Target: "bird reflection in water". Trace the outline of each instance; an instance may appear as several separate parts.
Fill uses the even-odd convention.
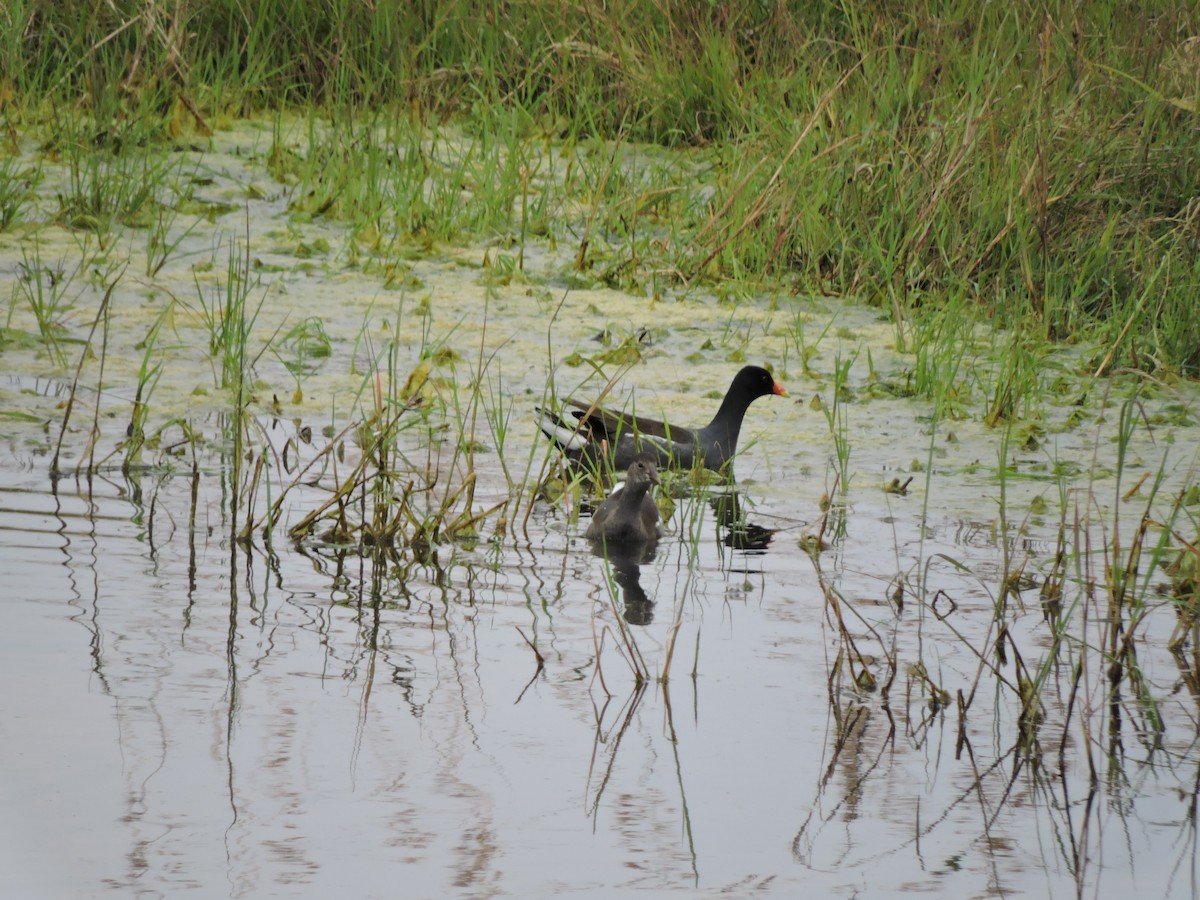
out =
[[[739,493],[735,491],[728,491],[712,495],[708,500],[714,512],[720,538],[724,545],[734,550],[755,553],[766,552],[776,531],[747,521]]]
[[[593,553],[609,563],[614,581],[621,589],[625,620],[630,624],[647,625],[653,621],[654,601],[647,594],[640,581],[640,566],[654,559],[661,530],[658,513],[648,493],[651,484],[657,484],[657,473],[653,462],[643,458],[632,465],[625,487],[606,500],[596,512],[585,536],[591,541]],[[737,491],[729,490],[711,495],[708,500],[714,514],[718,537],[722,545],[743,554],[761,554],[767,550],[776,531],[748,521],[746,511]]]
[[[640,581],[640,566],[653,560],[658,542],[654,541],[631,543],[609,543],[605,541],[594,541],[592,545],[592,553],[607,561],[611,569],[613,579],[621,589],[625,621],[632,625],[649,625],[653,620],[654,601],[647,594]]]

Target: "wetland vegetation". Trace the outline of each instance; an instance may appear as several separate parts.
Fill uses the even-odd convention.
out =
[[[20,0],[0,11],[0,262],[9,291],[0,342],[3,645],[13,737],[3,755],[18,889],[84,896],[101,888],[323,896],[333,884],[381,895],[401,877],[421,896],[638,890],[884,896],[929,890],[977,895],[1194,896],[1200,876],[1195,809],[1200,788],[1200,422],[1200,14],[1191,3],[503,3],[59,2]],[[663,474],[657,493],[667,532],[649,553],[594,557],[581,535],[611,476],[567,470],[537,430],[533,411],[575,395],[685,422],[704,422],[743,363],[766,364],[792,394],[751,408],[733,485],[694,473]]]

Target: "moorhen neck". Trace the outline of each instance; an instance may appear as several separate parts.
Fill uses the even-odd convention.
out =
[[[709,424],[697,429],[676,426],[667,422],[605,410],[577,400],[567,400],[571,408],[565,415],[546,410],[538,410],[541,416],[539,427],[569,460],[592,465],[607,459],[615,470],[627,468],[640,453],[648,453],[661,467],[690,468],[698,465],[716,471],[724,470],[736,452],[741,426],[748,407],[756,398],[772,395],[787,396],[787,392],[764,367],[746,366],[736,374],[718,410]]]
[[[645,543],[655,541],[663,533],[658,510],[649,492],[651,486],[658,483],[657,468],[652,457],[643,456],[634,460],[629,467],[626,481],[597,508],[585,533],[586,539],[611,543]]]

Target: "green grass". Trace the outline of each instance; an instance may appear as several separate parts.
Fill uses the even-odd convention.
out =
[[[8,320],[11,325],[16,305],[26,305],[33,314],[41,341],[50,357],[60,366],[65,365],[66,357],[61,345],[67,338],[66,320],[74,306],[74,299],[67,296],[67,291],[78,292],[78,286],[72,286],[79,269],[68,272],[66,259],[60,260],[54,266],[43,261],[40,245],[35,243],[31,251],[22,249],[22,261],[17,268],[17,278],[13,281]]]
[[[472,449],[465,443],[465,432],[456,436],[454,448],[443,452],[428,421],[429,406],[447,402],[437,398],[421,399],[423,383],[406,398],[409,383],[397,376],[395,347],[384,351],[381,371],[391,373],[377,381],[373,374],[364,386],[363,417],[352,435],[362,454],[346,475],[339,477],[330,498],[289,529],[292,538],[314,537],[328,543],[358,545],[366,553],[382,552],[399,559],[401,554],[423,554],[444,541],[474,542],[483,524],[490,518],[502,516],[507,500],[482,510],[474,506],[475,475]],[[461,403],[477,403],[477,393],[459,398],[452,365],[446,376],[436,378],[449,397],[450,406],[461,411]],[[345,431],[328,444],[321,454],[332,459],[348,435]],[[423,433],[428,441],[423,462],[417,454]],[[417,376],[424,383],[434,378],[427,369]]]
[[[300,4],[263,0],[240,6],[209,0],[178,6],[27,0],[10,5],[0,27],[0,83],[8,125],[52,132],[63,115],[85,117],[87,143],[114,155],[76,170],[60,216],[72,226],[105,230],[113,220],[153,221],[151,201],[135,148],[209,130],[246,113],[300,108],[333,120],[334,129],[301,154],[295,212],[337,216],[390,237],[526,234],[559,228],[563,204],[538,185],[554,152],[539,149],[560,140],[568,167],[565,190],[592,204],[576,257],[609,284],[631,287],[671,280],[769,279],[806,293],[834,293],[876,303],[891,313],[902,336],[929,307],[949,305],[1039,340],[1094,339],[1097,365],[1200,373],[1200,353],[1191,328],[1200,272],[1196,252],[1200,51],[1185,39],[1200,30],[1200,9],[1178,1],[1015,4],[838,2],[708,5],[459,2],[450,4]],[[638,141],[693,149],[697,167],[632,187],[623,149]],[[455,121],[470,135],[468,152],[447,154],[438,130]],[[621,142],[598,154],[577,151],[596,138]],[[138,26],[137,15],[154,16],[157,29]]]
[[[251,292],[260,285],[258,276],[252,274],[249,243],[231,240],[227,253],[224,277],[202,282],[197,274],[193,274],[197,295],[197,309],[207,332],[215,387],[234,392],[240,406],[250,370],[267,345],[256,353],[251,353],[250,338],[265,299],[265,290],[255,306],[251,307]],[[211,269],[216,269],[218,252],[214,250]]]
[[[314,373],[332,353],[332,343],[320,318],[312,316],[300,321],[275,340],[270,349],[292,376],[295,382],[292,402],[299,405],[303,400],[303,381],[305,377]]]
[[[8,231],[21,221],[24,205],[32,199],[34,186],[41,180],[41,173],[35,169],[21,166],[13,158],[4,157],[0,159],[0,232]]]

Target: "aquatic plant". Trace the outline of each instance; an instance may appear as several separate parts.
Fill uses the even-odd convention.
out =
[[[293,377],[295,384],[292,400],[295,405],[303,401],[302,383],[305,376],[314,372],[319,364],[330,356],[333,347],[320,317],[309,316],[293,326],[272,343],[271,350]]]
[[[208,334],[208,348],[213,361],[213,379],[216,387],[234,392],[240,406],[243,402],[249,368],[269,346],[268,342],[256,353],[251,353],[250,342],[251,334],[265,299],[265,292],[254,307],[250,308],[250,294],[259,283],[251,274],[250,245],[248,240],[240,242],[231,239],[228,248],[223,279],[207,284],[201,282],[198,273],[192,273],[197,295],[198,310]]]
[[[851,475],[848,465],[851,451],[847,423],[847,410],[849,385],[848,380],[850,369],[854,361],[853,357],[844,359],[839,355],[834,358],[833,380],[828,400],[821,403],[820,408],[826,420],[834,447],[833,468],[836,483],[840,486],[843,496],[849,491]]]
[[[392,337],[380,351],[379,365],[365,375],[360,396],[364,416],[334,439],[318,455],[331,470],[335,479],[329,497],[288,529],[292,539],[318,539],[325,542],[387,548],[394,553],[424,553],[440,543],[474,540],[483,521],[501,514],[510,501],[506,498],[482,510],[475,508],[474,431],[482,387],[483,355],[467,398],[460,396],[453,353],[438,350],[439,340],[425,344],[420,363],[405,377],[402,367],[399,315],[392,321]],[[269,519],[275,520],[283,496],[306,477],[314,459],[284,488]],[[337,466],[347,457],[346,439],[357,444],[357,459],[343,476]],[[443,443],[439,436],[448,420],[460,430],[453,440]],[[425,453],[423,463],[413,458],[417,452]],[[445,366],[447,374],[440,374],[436,366]],[[447,410],[445,415],[433,415],[440,408]]]
[[[58,433],[49,466],[50,478],[55,481],[66,474],[61,464],[65,441],[76,404],[80,401],[82,374],[86,363],[93,354],[93,346],[97,331],[103,323],[106,332],[110,319],[112,297],[124,274],[123,269],[111,279],[101,299],[95,316],[90,326],[87,338],[83,342],[63,411]],[[81,453],[75,470],[77,474],[82,471],[93,472],[95,468],[94,452],[101,433],[99,408],[100,392],[96,390],[93,421],[85,451]],[[107,344],[107,339],[100,341],[101,372]],[[88,460],[85,465],[84,458],[85,454]]]
[[[16,158],[9,156],[0,160],[0,231],[7,231],[20,221],[25,213],[25,208],[34,198],[34,187],[41,179],[41,172],[34,167],[24,165]]]
[[[137,383],[125,439],[117,449],[125,451],[122,466],[123,471],[128,474],[142,465],[142,453],[147,441],[147,427],[149,419],[150,399],[163,373],[164,361],[161,354],[156,355],[159,335],[164,324],[169,320],[173,310],[173,304],[168,304],[155,320],[142,342],[143,353],[137,376]]]
[[[22,247],[22,260],[18,267],[18,277],[13,281],[8,320],[11,325],[17,302],[23,301],[33,314],[42,343],[53,360],[59,365],[65,365],[66,360],[61,345],[66,338],[65,317],[74,306],[74,301],[67,298],[67,292],[73,285],[79,273],[78,266],[68,273],[65,259],[53,267],[43,263],[40,243],[34,242],[32,252]]]
[[[93,233],[103,238],[119,225],[138,227],[149,226],[154,219],[154,208],[169,171],[170,161],[149,149],[105,153],[77,139],[64,144],[68,176],[65,189],[58,194],[59,209],[55,218],[66,227]]]

